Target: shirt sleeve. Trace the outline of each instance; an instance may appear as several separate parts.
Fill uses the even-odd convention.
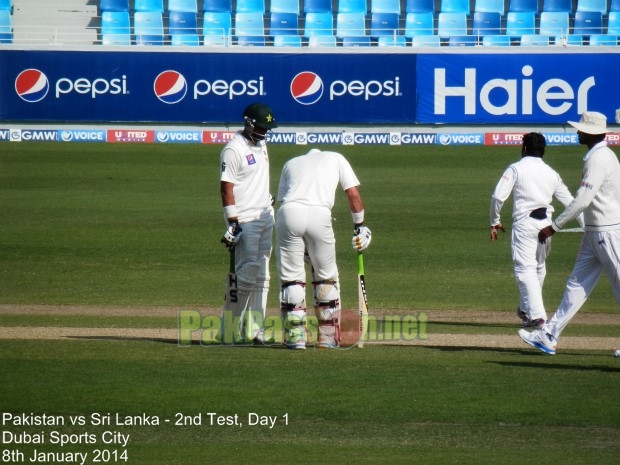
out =
[[[563,213],[556,218],[552,225],[555,230],[560,230],[568,223],[579,215],[589,206],[600,189],[605,178],[605,171],[603,165],[599,163],[597,165],[595,157],[591,157],[586,162],[584,166],[584,173],[580,187],[577,192],[574,199],[566,208]]]
[[[505,201],[510,195],[515,184],[517,175],[515,169],[511,166],[506,169],[498,183],[492,195],[490,207],[490,217],[491,227],[500,223],[500,212]]]
[[[237,180],[238,165],[237,164],[237,158],[234,150],[230,148],[224,148],[220,156],[221,171],[220,178],[221,181],[229,182],[234,184]]]
[[[352,187],[359,186],[360,183],[353,170],[350,164],[343,155],[339,157],[340,173],[340,184],[343,190],[347,191],[346,190]]]

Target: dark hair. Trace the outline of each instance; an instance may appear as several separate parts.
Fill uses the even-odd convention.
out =
[[[542,133],[531,132],[524,135],[522,139],[522,156],[530,156],[543,157],[545,151],[546,143],[546,139]]]

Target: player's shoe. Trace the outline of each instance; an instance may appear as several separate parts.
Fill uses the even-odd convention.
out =
[[[525,329],[520,329],[518,333],[522,340],[529,345],[538,349],[545,353],[555,356],[557,344],[557,339],[552,335],[542,329],[538,329],[528,333]]]
[[[287,348],[293,350],[305,350],[307,338],[306,333],[306,327],[299,325],[285,331],[285,341],[284,343]]]
[[[268,338],[266,337],[264,328],[262,328],[255,332],[255,334],[253,340],[253,344],[256,345],[270,345],[276,342],[274,338]]]

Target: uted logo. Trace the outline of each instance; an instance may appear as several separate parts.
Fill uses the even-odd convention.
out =
[[[329,100],[332,101],[342,96],[360,97],[367,101],[376,97],[398,97],[402,96],[400,88],[400,78],[397,76],[392,79],[382,81],[376,80],[353,80],[349,81],[335,80],[329,83]],[[304,71],[297,74],[292,80],[290,86],[290,91],[291,95],[296,102],[302,105],[312,105],[318,102],[322,98],[326,86],[319,75],[311,71]]]
[[[119,78],[106,79],[104,78],[96,78],[92,80],[84,77],[80,77],[73,79],[66,77],[61,77],[55,81],[54,86],[55,97],[60,98],[61,96],[74,93],[83,95],[87,95],[94,99],[103,94],[121,95],[125,95],[129,93],[127,86],[127,77],[124,75]],[[15,89],[18,96],[23,100],[29,103],[35,103],[41,101],[48,95],[50,88],[50,82],[45,73],[37,69],[30,68],[23,71],[15,78]]]
[[[210,95],[221,97],[226,97],[229,101],[240,96],[261,96],[265,95],[264,86],[264,78],[261,76],[256,79],[244,80],[235,79],[230,81],[219,79],[210,81],[205,79],[197,79],[193,84],[193,99],[197,100],[202,97]],[[175,104],[181,102],[186,96],[189,86],[187,80],[180,72],[173,70],[166,70],[157,75],[154,81],[153,87],[155,95],[161,102],[168,104]]]

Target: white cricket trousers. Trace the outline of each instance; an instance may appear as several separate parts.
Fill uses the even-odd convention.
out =
[[[558,338],[565,327],[583,305],[595,287],[603,271],[607,274],[616,301],[620,304],[620,230],[598,232],[586,231],[583,238],[572,273],[568,279],[563,298],[556,312],[546,326],[547,332]]]
[[[546,261],[551,249],[550,237],[543,245],[538,242],[538,231],[551,223],[549,219],[539,220],[526,216],[517,220],[513,224],[511,235],[512,256],[515,276],[520,294],[520,309],[528,314],[531,320],[542,318],[546,320],[547,316],[544,305],[542,291],[546,273]]]
[[[314,280],[338,279],[335,248],[335,238],[332,226],[330,209],[323,207],[312,207],[296,203],[285,203],[278,211],[276,215],[276,251],[278,272],[281,282],[288,282],[295,281],[306,282],[304,259],[304,250],[307,250],[314,267]]]
[[[272,248],[272,235],[274,222],[273,209],[269,208],[257,219],[240,225],[242,229],[241,237],[235,248],[235,266],[239,291],[247,293],[257,293],[257,303],[251,302],[252,309],[264,311],[270,278],[269,264]]]

